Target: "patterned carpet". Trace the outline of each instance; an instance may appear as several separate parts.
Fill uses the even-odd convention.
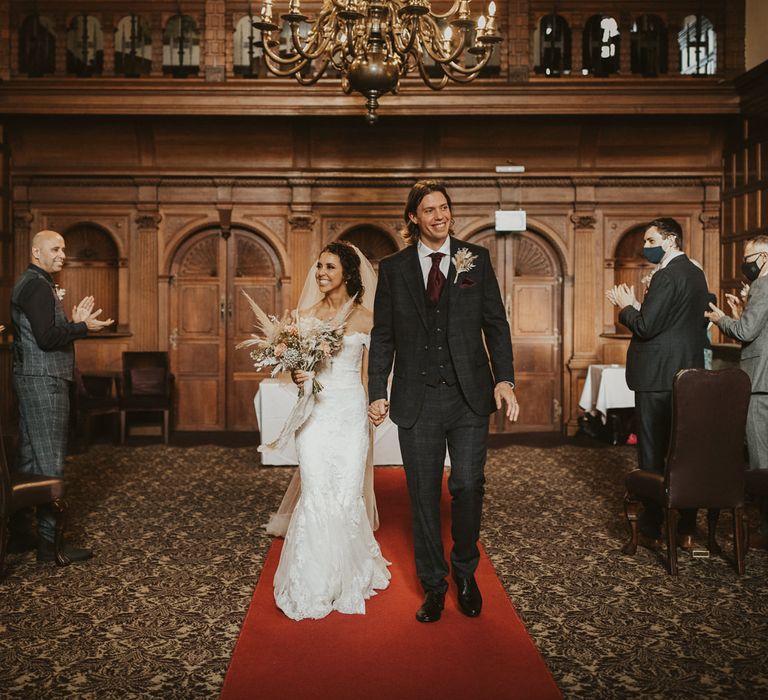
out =
[[[260,528],[288,482],[290,470],[259,467],[255,447],[118,447],[98,445],[67,464],[73,540],[95,547],[99,556],[92,561],[62,569],[36,563],[33,555],[8,555],[6,579],[0,584],[0,698],[216,698],[270,540]],[[634,450],[623,447],[586,447],[571,443],[547,448],[525,443],[490,450],[483,541],[512,600],[567,698],[686,697],[761,698],[768,697],[768,552],[749,552],[746,577],[738,578],[728,561],[681,556],[679,580],[669,578],[653,553],[641,549],[634,558],[618,552],[626,534],[621,505],[623,475],[634,466]],[[721,517],[721,541],[730,554],[730,517]]]

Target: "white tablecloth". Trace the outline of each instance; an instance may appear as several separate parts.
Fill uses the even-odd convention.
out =
[[[578,405],[587,412],[595,410],[605,417],[609,409],[635,407],[634,392],[627,387],[625,375],[625,366],[613,364],[597,364],[589,366],[584,386]]]
[[[262,443],[267,443],[276,439],[286,419],[297,399],[297,388],[293,383],[274,379],[265,379],[260,384],[254,402]],[[396,425],[388,418],[375,429],[373,458],[376,465],[401,465],[402,461]],[[281,450],[267,450],[262,453],[262,465],[297,465],[297,458],[294,440],[291,438]]]

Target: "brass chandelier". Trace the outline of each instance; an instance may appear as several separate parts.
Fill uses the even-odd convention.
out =
[[[436,91],[444,88],[448,82],[467,83],[474,79],[488,62],[494,45],[502,40],[496,29],[495,2],[490,2],[486,12],[473,21],[470,16],[470,0],[456,0],[450,10],[442,14],[432,12],[429,0],[324,0],[317,18],[311,19],[302,13],[299,0],[289,0],[288,12],[280,17],[290,31],[289,50],[280,52],[280,27],[273,19],[272,0],[263,0],[260,16],[252,25],[260,30],[265,66],[276,76],[294,76],[301,85],[313,85],[330,68],[340,72],[344,93],[355,91],[366,97],[367,111],[366,118],[372,125],[377,119],[378,98],[383,94],[397,92],[401,78],[417,69],[425,84]],[[438,76],[431,77],[428,71],[431,66],[437,67]],[[310,30],[302,37],[302,31],[308,24]]]

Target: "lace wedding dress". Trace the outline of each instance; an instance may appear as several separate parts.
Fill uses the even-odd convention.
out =
[[[301,494],[291,517],[274,582],[275,601],[280,609],[291,619],[323,618],[333,610],[350,614],[364,614],[366,599],[388,586],[390,573],[373,534],[363,499],[363,482],[369,443],[366,397],[360,378],[363,349],[370,337],[362,332],[345,336],[342,349],[316,375],[324,388],[316,397],[316,403],[312,414],[296,435],[296,441],[301,481]]]

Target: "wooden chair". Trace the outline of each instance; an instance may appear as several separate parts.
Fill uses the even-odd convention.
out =
[[[631,534],[622,551],[626,554],[635,554],[638,542],[638,515],[641,498],[647,498],[659,504],[664,509],[669,573],[677,576],[677,541],[675,509],[708,508],[708,543],[711,554],[721,553],[714,534],[720,508],[732,511],[736,566],[738,574],[744,574],[744,542],[743,537],[745,474],[744,449],[745,427],[751,387],[749,377],[739,368],[721,370],[685,369],[677,373],[673,386],[672,434],[664,475],[636,469],[626,476],[625,511]]]
[[[753,501],[759,506],[768,498],[768,469],[751,469],[746,471],[745,476],[745,490],[748,500]],[[745,526],[745,534],[747,537],[746,551],[749,549],[749,534]]]
[[[56,519],[54,546],[54,554],[57,565],[64,566],[71,563],[63,552],[63,536],[66,523],[67,507],[63,497],[64,484],[62,479],[58,478],[9,471],[6,458],[2,432],[0,427],[0,581],[3,577],[5,557],[9,535],[9,522],[12,514],[26,507],[48,504],[52,506]]]
[[[118,399],[114,389],[114,381],[112,376],[101,375],[83,374],[76,368],[74,372],[74,382],[75,386],[73,408],[76,419],[78,437],[82,436],[82,442],[86,449],[90,444],[92,417],[103,415],[117,415],[119,411]]]
[[[163,351],[123,352],[123,367],[121,380],[118,384],[120,419],[120,433],[121,443],[125,443],[127,414],[133,412],[161,412],[163,416],[163,432],[164,442],[168,444],[171,421],[170,416],[173,407],[174,375],[170,372],[168,353]]]

